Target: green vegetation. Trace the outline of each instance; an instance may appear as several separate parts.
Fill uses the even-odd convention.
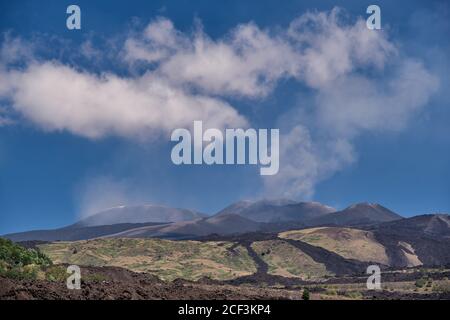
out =
[[[346,293],[345,291],[345,296],[352,299],[359,300],[363,298],[363,294],[361,292],[357,291],[347,291]]]
[[[308,289],[306,287],[303,291],[302,296],[302,300],[310,300],[310,293]]]
[[[47,280],[55,282],[62,282],[66,280],[68,276],[67,272],[65,267],[57,265],[55,265],[49,267],[45,269],[45,273],[44,278]]]
[[[444,279],[434,284],[433,289],[434,292],[443,293],[449,293],[450,291],[450,282],[449,280],[444,278]]]
[[[332,289],[326,289],[325,294],[326,295],[333,296],[337,296],[337,294],[338,294],[336,289],[334,288],[330,288]]]
[[[318,227],[308,229],[287,231],[279,234],[280,238],[295,240],[300,240],[312,245],[320,247],[340,255],[345,258],[371,262],[376,262],[387,265],[389,261],[385,248],[375,238],[372,232],[350,228],[334,227]]]
[[[269,268],[268,273],[279,276],[300,278],[305,280],[321,278],[331,274],[326,268],[324,264],[315,261],[301,250],[282,240],[268,240],[264,241],[253,242],[252,247],[255,251],[268,264]]]
[[[100,239],[72,242],[60,242],[42,245],[38,247],[56,263],[63,263],[96,266],[114,266],[123,267],[136,272],[147,272],[169,281],[179,278],[191,280],[197,280],[204,276],[219,280],[225,280],[251,274],[256,272],[256,266],[244,247],[230,242],[175,241],[156,239],[147,239],[114,238],[110,239]]]
[[[44,254],[37,250],[33,249],[27,249],[14,243],[7,239],[0,238],[0,275],[7,277],[21,279],[35,279],[43,268],[52,265],[52,261]]]
[[[428,278],[425,277],[421,278],[417,280],[416,279],[415,285],[417,288],[421,288],[425,286],[426,285],[428,280],[426,279]]]
[[[51,260],[44,254],[37,250],[33,249],[27,249],[23,247],[18,245],[7,239],[0,238],[0,260],[3,261],[12,266],[24,266],[33,264],[38,265],[51,265]]]

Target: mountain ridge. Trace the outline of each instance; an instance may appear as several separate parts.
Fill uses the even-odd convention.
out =
[[[124,223],[155,223],[187,221],[205,217],[205,214],[195,211],[186,209],[174,208],[162,205],[154,204],[146,204],[142,205],[119,206],[106,209],[82,219],[74,225],[83,226],[93,226],[113,224]]]
[[[231,213],[238,214],[252,220],[259,222],[284,222],[289,221],[304,222],[309,219],[313,218],[336,211],[336,209],[322,204],[318,202],[297,202],[286,199],[269,200],[263,199],[264,200],[239,202],[234,203],[215,214],[215,216],[218,216]]]
[[[379,204],[363,202],[354,204],[340,211],[335,212],[313,219],[309,224],[316,225],[328,225],[355,226],[369,224],[388,222],[403,219],[403,217]]]
[[[211,216],[205,216],[188,210],[152,205],[138,207],[151,208],[150,215],[144,211],[144,218],[149,216],[154,219],[168,211],[176,213],[171,218],[164,217],[163,221],[136,223],[121,223],[109,225],[89,225],[98,223],[105,214],[114,208],[116,214],[123,212],[128,212],[137,206],[111,208],[94,215],[98,220],[83,220],[66,227],[50,230],[38,230],[9,234],[3,236],[14,241],[31,241],[35,240],[50,241],[64,240],[69,241],[108,237],[157,237],[171,239],[194,238],[216,234],[221,235],[240,234],[252,232],[260,232],[269,233],[320,226],[370,227],[382,225],[387,229],[398,230],[413,228],[416,223],[423,223],[420,217],[410,222],[396,213],[378,204],[360,203],[352,205],[340,211],[316,202],[296,202],[288,199],[276,200],[264,200],[255,201],[246,200],[234,203]],[[445,234],[447,226],[446,218],[433,218],[431,226],[422,232],[430,235],[441,228]],[[131,214],[120,219],[131,217],[135,219],[143,219],[140,211],[137,215]],[[250,218],[258,214],[262,215],[259,221]],[[153,211],[157,209],[162,209],[157,214]],[[179,220],[173,222],[169,220]]]

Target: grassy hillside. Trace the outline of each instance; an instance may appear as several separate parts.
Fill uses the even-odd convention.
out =
[[[164,280],[172,280],[178,278],[196,280],[204,276],[220,280],[232,279],[237,277],[251,274],[256,271],[255,264],[244,247],[228,242],[175,241],[155,239],[115,239],[101,239],[73,242],[63,242],[41,245],[40,249],[56,263],[65,263],[96,266],[119,266],[138,272],[146,272],[156,275]]]
[[[297,277],[305,280],[310,279],[321,278],[327,275],[331,275],[331,273],[327,271],[325,265],[316,262],[310,257],[297,248],[282,240],[268,240],[266,241],[260,241],[252,243],[252,247],[255,251],[267,264],[269,268],[268,273],[270,274],[288,277]]]
[[[70,242],[57,242],[40,245],[39,249],[57,264],[63,263],[90,266],[109,266],[122,267],[137,272],[146,272],[170,281],[179,278],[190,280],[195,280],[205,277],[218,280],[228,280],[246,276],[277,276],[309,280],[320,279],[328,276],[350,274],[359,274],[365,271],[367,262],[388,265],[394,252],[404,266],[412,267],[422,265],[423,254],[417,251],[417,243],[410,244],[410,240],[400,241],[395,239],[390,242],[375,237],[371,231],[340,227],[321,227],[283,232],[279,234],[248,234],[241,237],[213,237],[208,241],[180,240],[176,241],[151,238],[107,238]]]
[[[375,262],[388,265],[389,260],[384,246],[377,242],[372,232],[350,228],[324,227],[297,230],[280,233],[279,237],[287,239],[300,240],[315,246],[321,247],[327,250],[338,254],[345,258],[351,259],[355,259],[360,261]]]

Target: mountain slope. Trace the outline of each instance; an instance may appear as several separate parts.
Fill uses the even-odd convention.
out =
[[[389,263],[385,248],[376,240],[372,232],[358,229],[341,227],[319,227],[300,230],[287,231],[279,234],[280,238],[302,241],[312,245],[321,247],[329,251],[336,253],[345,258],[350,259],[354,259],[365,262],[376,262],[387,266]]]
[[[67,227],[49,230],[36,230],[25,232],[15,233],[2,236],[15,242],[30,241],[75,241],[95,238],[120,232],[126,230],[144,226],[154,225],[158,225],[157,223],[135,224],[124,223],[124,224],[84,227],[76,224]]]
[[[177,278],[192,280],[197,280],[207,275],[213,279],[224,280],[251,274],[257,270],[246,249],[239,245],[229,242],[174,241],[158,239],[115,239],[98,239],[86,241],[68,242],[59,242],[39,245],[39,249],[50,256],[54,263],[66,263],[84,266],[108,266],[123,267],[136,272],[146,272],[156,275],[162,279],[171,281]]]
[[[424,234],[430,236],[435,236],[439,237],[450,238],[450,216],[446,214],[430,214],[426,215],[421,215],[399,220],[384,223],[378,226],[376,230],[381,230],[385,234],[407,235]]]
[[[142,226],[88,241],[62,242],[39,244],[39,248],[56,262],[84,265],[109,266],[120,266],[131,270],[148,272],[170,280],[180,277],[185,279],[196,280],[206,276],[216,279],[226,279],[242,283],[246,282],[291,283],[295,280],[324,279],[333,275],[359,275],[365,279],[367,266],[374,263],[380,265],[382,269],[389,267],[399,268],[423,266],[439,268],[450,265],[450,240],[447,236],[450,227],[448,215],[429,215],[409,218],[361,227],[319,227],[276,233],[252,232],[264,228],[267,224],[254,222],[235,214],[228,214],[190,221],[159,225]],[[148,237],[172,237],[178,240],[144,239]],[[196,240],[179,240],[193,236],[199,236]]]
[[[290,200],[279,199],[279,200],[242,201],[241,201],[227,207],[216,214],[218,216],[229,214],[237,214],[248,219],[259,222],[267,222],[265,223],[294,221],[299,222],[305,222],[310,220],[336,211],[335,209],[316,202],[301,202],[297,203]]]
[[[351,206],[341,211],[332,213],[313,219],[307,223],[311,226],[330,225],[345,226],[355,226],[369,224],[388,222],[403,219],[401,216],[386,208],[378,204],[360,203]]]
[[[158,226],[141,227],[110,235],[110,237],[119,237],[146,238],[150,237],[173,238],[187,238],[204,236],[212,234],[218,234],[222,235],[243,233],[259,231],[262,227],[262,224],[245,218],[235,214],[226,214],[228,215],[215,216],[208,218],[199,219],[191,221],[185,221]]]
[[[435,266],[450,265],[450,216],[445,214],[436,214],[434,215],[423,215],[385,223],[369,227],[373,232],[377,240],[386,247],[392,266],[402,266],[406,265],[411,266],[419,263],[430,266]]]
[[[121,206],[108,209],[100,212],[81,220],[77,225],[84,226],[90,226],[107,225],[125,223],[146,223],[153,222],[160,223],[164,222],[166,223],[171,222],[188,221],[204,217],[205,215],[191,210],[174,208],[158,205],[137,205],[133,206]]]
[[[100,237],[140,227],[152,226],[174,222],[187,221],[201,218],[206,215],[185,209],[179,209],[156,205],[137,205],[135,206],[121,206],[108,209],[83,219],[72,225],[61,228],[50,230],[36,230],[5,235],[4,237],[16,241],[30,241],[34,240],[49,241],[72,241],[88,239]]]

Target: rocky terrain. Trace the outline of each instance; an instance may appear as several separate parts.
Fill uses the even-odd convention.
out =
[[[416,269],[392,271],[381,274],[384,280],[382,290],[367,290],[365,286],[366,277],[333,277],[323,281],[302,282],[297,279],[280,278],[281,282],[276,281],[269,285],[266,278],[244,278],[233,281],[214,281],[206,278],[193,282],[180,279],[170,282],[163,281],[156,277],[145,273],[136,273],[123,268],[113,267],[82,267],[81,290],[68,290],[64,279],[12,279],[0,275],[0,300],[151,300],[155,299],[168,300],[208,300],[212,299],[235,300],[245,299],[258,300],[270,300],[275,299],[292,300],[300,300],[305,289],[309,290],[311,299],[325,300],[374,299],[392,299],[423,300],[450,299],[450,284],[448,278],[450,274],[450,270]],[[65,271],[66,265],[60,265],[61,272]],[[418,284],[422,279],[424,284]],[[263,280],[263,286],[259,281]]]
[[[139,300],[160,299],[164,300],[171,299],[196,299],[200,300],[215,299],[301,299],[301,292],[297,290],[288,290],[272,288],[256,288],[249,286],[235,286],[228,284],[210,284],[199,282],[192,282],[181,280],[170,282],[165,282],[150,274],[132,272],[123,268],[109,267],[82,267],[82,277],[88,280],[82,280],[81,290],[68,290],[64,281],[35,280],[24,280],[12,279],[0,276],[0,300],[27,300],[40,299],[51,300],[125,300],[134,299]]]

